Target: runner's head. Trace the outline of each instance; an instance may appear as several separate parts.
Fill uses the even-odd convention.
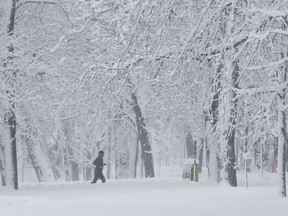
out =
[[[98,153],[99,156],[103,157],[104,155],[104,151],[100,150]]]

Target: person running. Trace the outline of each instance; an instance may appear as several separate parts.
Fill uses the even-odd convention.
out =
[[[98,153],[98,157],[93,161],[93,163],[96,167],[95,168],[94,174],[94,178],[92,182],[91,183],[91,184],[96,183],[99,178],[102,182],[102,183],[106,183],[104,182],[106,181],[104,176],[102,172],[103,170],[103,166],[107,164],[103,163],[104,152],[101,149]]]

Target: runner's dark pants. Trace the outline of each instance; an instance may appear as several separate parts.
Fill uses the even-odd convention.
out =
[[[94,178],[92,182],[90,183],[96,183],[99,178],[102,182],[102,183],[106,183],[104,182],[106,181],[104,176],[102,172],[102,170],[99,170],[95,169],[94,174]]]

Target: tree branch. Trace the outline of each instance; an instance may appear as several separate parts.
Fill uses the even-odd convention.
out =
[[[28,4],[53,4],[51,5],[61,4],[59,3],[58,3],[50,1],[41,1],[37,0],[33,1],[34,0],[30,0],[19,4],[16,8],[16,10],[20,8],[22,6]]]

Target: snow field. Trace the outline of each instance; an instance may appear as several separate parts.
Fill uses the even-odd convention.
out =
[[[115,180],[111,180],[104,184],[100,183],[91,185],[89,182],[67,183],[28,184],[22,185],[20,191],[14,191],[0,188],[0,216],[63,216],[67,215],[72,216],[92,215],[113,216],[187,216],[219,216],[231,215],[236,216],[269,216],[273,215],[278,216],[288,216],[288,199],[279,197],[277,192],[277,188],[269,186],[251,187],[247,189],[243,187],[233,188],[223,184],[215,185],[208,182],[203,182],[197,183],[183,180],[178,178]]]

